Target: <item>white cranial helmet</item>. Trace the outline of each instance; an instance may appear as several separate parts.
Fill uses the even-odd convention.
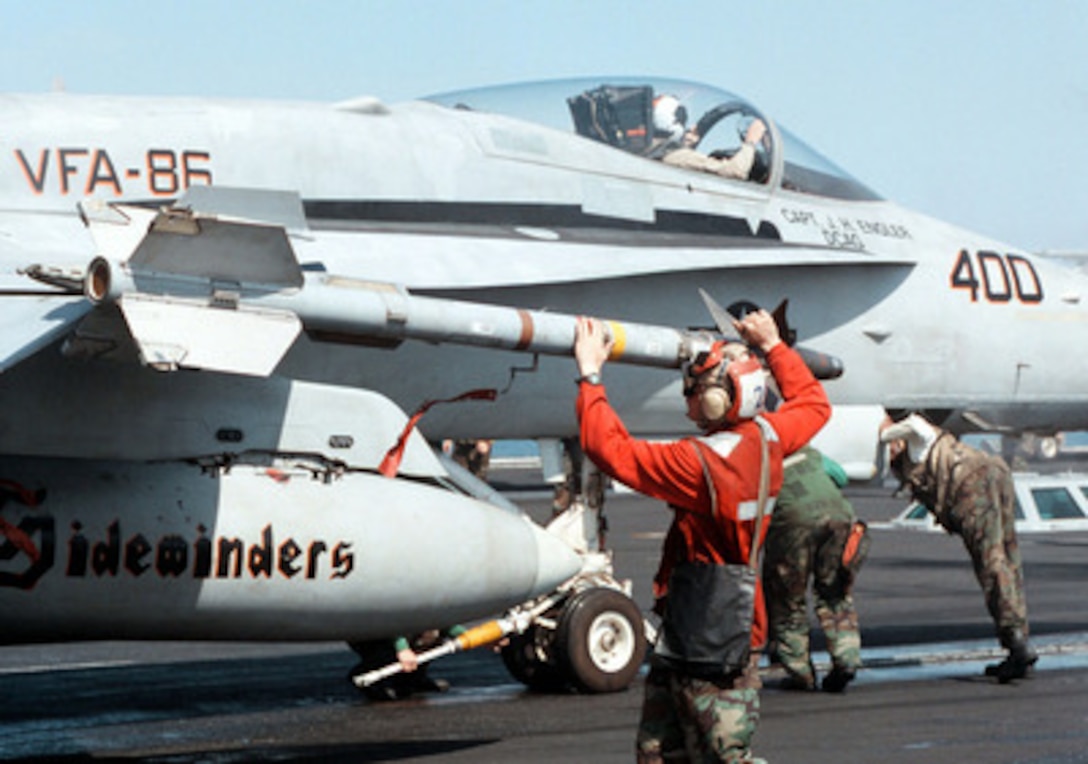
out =
[[[687,115],[686,109],[675,96],[663,95],[654,99],[653,108],[653,121],[655,132],[663,137],[667,136],[670,140],[679,142],[683,136],[686,127]]]
[[[927,456],[930,448],[939,435],[938,430],[918,414],[911,414],[906,418],[887,427],[880,433],[880,440],[885,443],[899,439],[906,440],[909,459],[916,464],[921,463]]]

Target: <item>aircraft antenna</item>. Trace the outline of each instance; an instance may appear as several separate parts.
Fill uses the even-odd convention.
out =
[[[387,452],[378,469],[381,475],[392,478],[396,476],[410,435],[423,415],[432,407],[439,404],[460,402],[466,400],[494,400],[497,394],[494,389],[473,389],[452,398],[429,400],[420,405],[408,420],[396,443]]]

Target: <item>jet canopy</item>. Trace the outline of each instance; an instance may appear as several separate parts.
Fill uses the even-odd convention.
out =
[[[670,152],[683,146],[715,159],[729,159],[740,149],[751,125],[756,119],[771,124],[761,112],[745,100],[727,91],[688,81],[653,78],[612,78],[557,80],[500,86],[435,95],[424,99],[449,107],[496,113],[577,134],[651,160],[661,160]],[[760,184],[776,183],[784,190],[848,200],[877,200],[881,197],[778,125],[756,144],[756,157],[746,180]]]

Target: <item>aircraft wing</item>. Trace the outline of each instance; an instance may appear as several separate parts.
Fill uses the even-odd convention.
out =
[[[56,271],[54,284],[43,283],[28,276],[24,270],[48,257],[47,262],[56,262],[70,259],[71,255],[59,256],[60,249],[53,249],[47,255],[19,244],[9,228],[0,228],[0,374],[63,336],[70,328],[94,307],[82,294],[73,290],[76,274]]]
[[[5,288],[0,287],[0,372],[5,371],[63,336],[73,325],[90,311],[93,306],[83,296],[71,295],[22,295],[9,293]]]

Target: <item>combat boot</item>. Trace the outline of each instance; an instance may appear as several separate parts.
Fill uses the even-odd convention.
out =
[[[1017,633],[1009,641],[1009,655],[1001,663],[988,665],[985,672],[987,676],[992,676],[998,679],[999,683],[1005,684],[1017,679],[1021,679],[1027,676],[1038,659],[1037,653],[1028,643],[1024,637]]]
[[[1024,645],[1019,649],[1014,649],[1005,660],[998,664],[992,664],[986,667],[986,675],[996,677],[1000,684],[1005,684],[1017,679],[1023,679],[1029,674],[1038,659],[1037,653],[1029,646]]]
[[[822,689],[826,692],[837,693],[841,693],[845,691],[846,687],[855,677],[855,670],[839,666],[834,666],[827,676],[825,676],[821,684]]]

